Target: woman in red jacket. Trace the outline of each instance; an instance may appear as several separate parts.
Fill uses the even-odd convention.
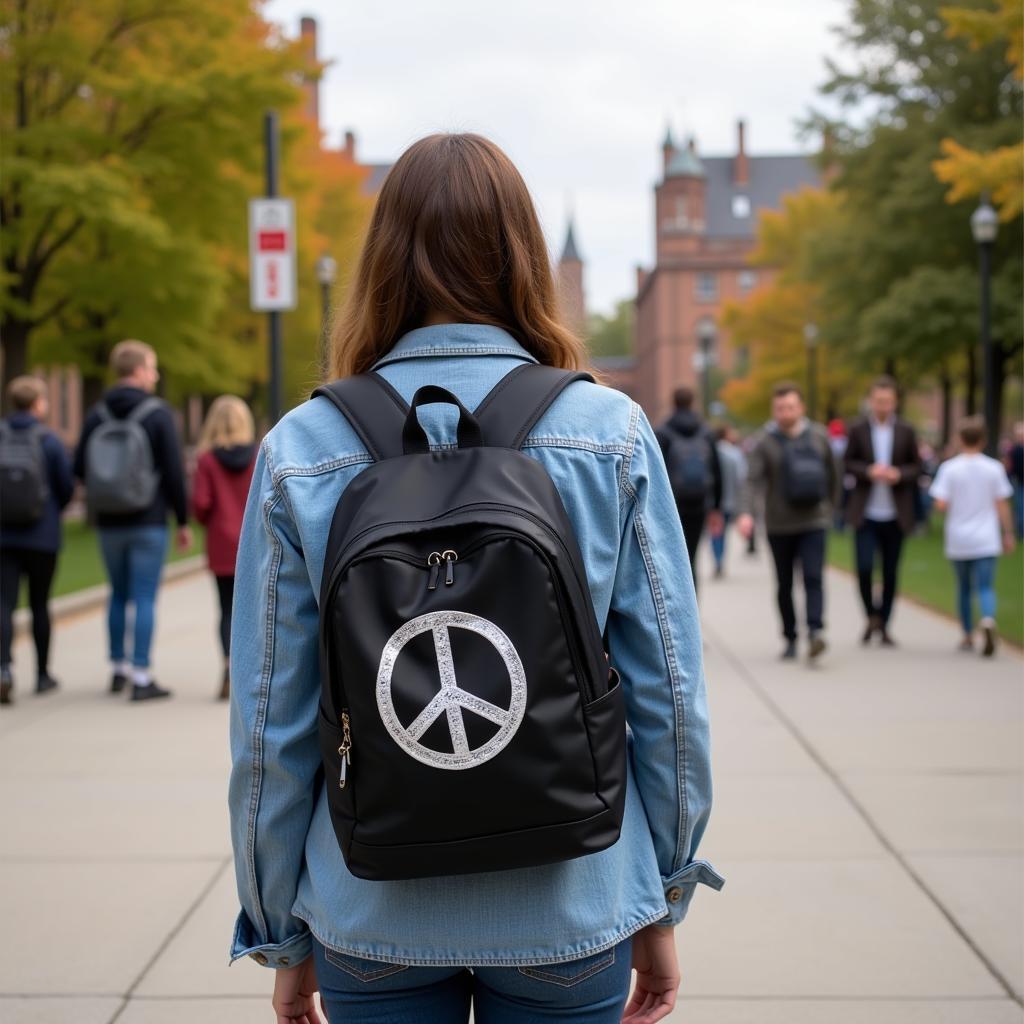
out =
[[[246,404],[236,396],[224,395],[214,401],[205,420],[199,443],[200,452],[193,491],[194,516],[207,527],[206,544],[209,569],[214,574],[221,607],[220,635],[225,661],[219,699],[227,699],[230,687],[228,663],[235,568],[241,526],[255,459],[254,426],[252,414]]]

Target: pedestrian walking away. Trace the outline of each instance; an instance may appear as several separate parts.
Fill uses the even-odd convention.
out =
[[[1018,540],[1024,540],[1024,422],[1018,422],[1014,428],[1014,432],[1007,458],[1007,470],[1013,489],[1013,520],[1015,533]]]
[[[724,881],[696,851],[710,812],[709,738],[699,619],[675,503],[656,436],[637,404],[582,372],[586,349],[560,321],[544,238],[526,185],[503,151],[477,134],[438,134],[416,141],[391,168],[379,194],[346,307],[335,320],[328,382],[277,424],[260,445],[239,548],[231,649],[231,826],[239,902],[230,954],[275,969],[275,1018],[320,1024],[315,993],[331,1021],[374,1021],[501,1024],[564,1020],[588,1024],[649,1024],[670,1014],[680,984],[674,937],[699,883],[718,889]]]
[[[826,648],[824,633],[824,562],[827,536],[840,483],[838,467],[824,427],[807,421],[802,394],[797,384],[783,381],[773,389],[772,418],[759,435],[749,454],[747,480],[741,492],[741,514],[736,524],[743,536],[750,536],[754,528],[753,511],[763,502],[766,531],[775,566],[777,585],[777,601],[785,644],[782,657],[789,660],[797,657],[797,620],[793,597],[794,571],[799,562],[804,586],[809,660],[817,660]]]
[[[866,623],[861,639],[866,646],[876,634],[884,647],[895,645],[888,628],[897,591],[899,562],[904,538],[913,532],[917,517],[915,504],[921,465],[917,436],[912,426],[897,416],[898,395],[896,381],[884,375],[872,383],[868,398],[869,415],[852,426],[844,460],[844,471],[855,480],[847,501],[846,519],[854,529],[855,561]],[[882,577],[881,600],[876,600],[873,581],[876,553],[881,555]]]
[[[715,578],[721,578],[724,574],[724,566],[728,528],[737,515],[741,489],[745,482],[747,473],[747,460],[738,444],[738,435],[732,427],[721,427],[716,433],[716,448],[721,469],[722,483],[721,512],[721,528],[711,535],[711,546],[715,567]]]
[[[199,443],[199,455],[193,487],[192,503],[196,519],[206,527],[206,546],[208,566],[215,579],[220,609],[219,634],[225,662],[219,692],[220,699],[227,699],[230,686],[229,658],[232,611],[238,545],[245,505],[253,473],[255,459],[254,426],[252,414],[245,402],[234,396],[222,395],[213,402],[205,420]]]
[[[108,613],[109,648],[111,667],[110,692],[118,694],[131,682],[131,700],[140,701],[170,696],[170,691],[158,685],[150,673],[150,651],[155,624],[155,604],[168,542],[168,510],[177,518],[176,544],[179,551],[187,551],[192,545],[181,453],[175,425],[167,404],[154,395],[159,376],[155,351],[142,341],[125,340],[114,347],[109,362],[118,382],[87,415],[75,456],[74,473],[85,482],[90,514],[97,522],[101,552],[111,586]],[[130,661],[126,655],[127,605],[134,607],[133,643]]]
[[[658,429],[656,433],[664,458],[684,535],[691,572],[696,588],[698,575],[696,560],[700,542],[706,523],[713,537],[720,534],[723,527],[721,511],[722,493],[722,471],[714,437],[693,409],[695,394],[691,388],[679,387],[674,394],[675,411]]]
[[[33,376],[19,376],[11,381],[6,392],[13,414],[0,423],[0,704],[12,704],[15,684],[12,662],[13,620],[23,578],[27,579],[36,661],[36,694],[49,693],[59,685],[49,672],[50,631],[49,598],[62,540],[61,513],[71,500],[74,484],[69,460],[61,439],[43,425],[48,413],[45,382]]]
[[[970,417],[961,424],[959,432],[961,453],[940,465],[930,493],[938,510],[945,513],[945,554],[953,564],[957,586],[957,604],[963,631],[960,650],[974,651],[974,600],[976,595],[980,611],[979,627],[982,633],[982,654],[987,657],[994,655],[997,645],[995,574],[999,554],[1011,552],[1015,545],[1009,502],[1013,492],[1004,467],[999,461],[984,454],[987,439],[983,418]]]

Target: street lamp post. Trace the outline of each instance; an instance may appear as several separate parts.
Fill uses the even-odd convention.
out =
[[[710,376],[713,359],[712,348],[716,332],[714,322],[708,318],[703,318],[698,325],[698,337],[700,348],[700,366],[702,377],[702,405],[703,415],[706,420],[710,414],[711,396],[711,381]]]
[[[994,456],[998,449],[998,429],[996,401],[995,362],[991,331],[991,254],[998,230],[998,216],[984,194],[979,205],[970,218],[971,230],[979,252],[980,300],[980,327],[983,375],[983,407],[987,438],[987,453]]]
[[[321,288],[321,316],[320,329],[319,356],[321,375],[325,377],[329,371],[328,344],[328,330],[330,318],[331,293],[337,274],[337,261],[325,251],[316,262],[316,275]]]
[[[813,421],[817,416],[817,357],[818,327],[813,321],[805,324],[803,332],[807,354],[807,398],[808,416]]]

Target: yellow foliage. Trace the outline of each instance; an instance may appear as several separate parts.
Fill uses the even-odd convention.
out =
[[[975,49],[999,40],[1006,40],[1006,56],[1018,80],[1024,76],[1024,7],[1019,0],[999,0],[995,9],[987,10],[953,6],[940,8],[940,14],[947,23],[947,36],[951,38],[962,37],[968,38]]]
[[[946,196],[947,202],[954,203],[979,195],[984,192],[990,193],[1002,221],[1007,222],[1019,216],[1024,208],[1024,143],[1001,147],[985,153],[974,151],[951,139],[946,139],[940,144],[944,157],[933,162],[932,167],[938,180],[950,186]]]

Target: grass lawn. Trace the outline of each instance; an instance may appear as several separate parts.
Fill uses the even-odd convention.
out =
[[[58,558],[57,572],[52,593],[55,597],[106,582],[106,577],[95,531],[81,520],[64,523],[64,546]],[[204,551],[204,535],[201,527],[193,524],[194,541],[192,549],[184,554],[178,554],[173,545],[173,529],[171,530],[167,561],[175,561]],[[26,603],[26,588],[23,581],[21,605]]]
[[[933,519],[929,533],[912,537],[905,543],[900,568],[899,593],[956,618],[956,604],[954,570],[943,554],[942,518],[936,515]],[[998,626],[1001,636],[1019,646],[1024,646],[1024,547],[1019,545],[1013,554],[1000,558],[996,573],[996,586],[998,606]],[[848,530],[845,534],[834,534],[829,541],[829,564],[851,571],[854,569],[853,542],[852,532]]]

